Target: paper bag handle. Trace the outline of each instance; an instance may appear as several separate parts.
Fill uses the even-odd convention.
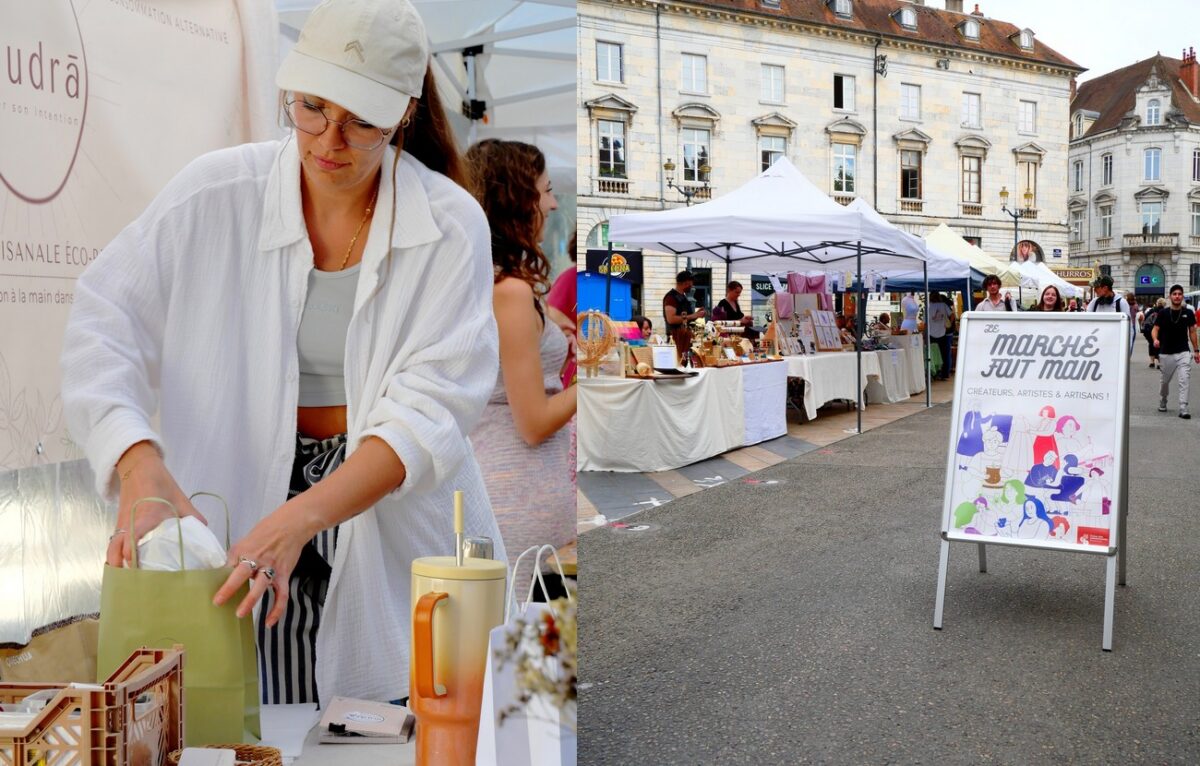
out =
[[[434,684],[433,659],[433,612],[438,602],[448,598],[448,594],[444,592],[430,592],[421,596],[416,605],[413,615],[414,652],[411,659],[415,672],[416,692],[422,698],[429,699],[445,696],[445,691],[438,693]]]
[[[227,502],[223,497],[215,493],[204,491],[197,491],[188,497],[189,502],[194,500],[197,496],[207,496],[215,498],[221,502],[224,508],[226,524],[226,542],[225,546],[226,552],[231,546],[230,534],[231,518]]]
[[[159,497],[144,497],[134,502],[130,512],[130,536],[136,528],[135,515],[137,506],[144,502],[157,502],[168,505],[178,520],[182,521],[180,514],[171,502]],[[182,539],[182,528],[177,526],[181,570],[185,569],[183,540]],[[133,540],[131,545],[132,551],[132,568],[139,568],[138,559],[138,540]]]
[[[540,546],[532,546],[521,553],[515,562],[505,603],[505,622],[509,621],[516,605],[515,596],[515,588],[518,577],[518,572],[522,559],[531,552],[535,553],[533,574],[530,579],[525,602],[521,604],[522,609],[532,600],[535,583],[541,583],[543,595],[548,592],[539,566],[543,551],[548,549],[553,557],[561,580],[566,584],[566,576],[554,547],[548,544]],[[574,601],[569,589],[565,589],[569,601]]]

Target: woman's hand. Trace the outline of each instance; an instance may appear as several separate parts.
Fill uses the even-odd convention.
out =
[[[166,467],[156,448],[148,442],[139,442],[126,451],[117,464],[117,471],[120,482],[120,495],[116,529],[110,538],[105,560],[109,566],[120,567],[131,560],[134,542],[165,520],[174,516],[170,508],[160,502],[148,502],[138,505],[135,521],[136,526],[130,535],[130,519],[133,506],[141,498],[156,497],[171,501],[180,517],[194,516],[207,525],[207,520],[193,506]]]
[[[320,529],[312,529],[298,509],[297,498],[286,503],[255,525],[248,535],[235,543],[229,550],[227,564],[235,569],[214,596],[213,604],[220,606],[233,596],[244,583],[250,581],[250,591],[238,606],[236,612],[238,617],[246,617],[270,587],[275,591],[274,607],[266,617],[268,627],[275,625],[287,610],[289,578],[297,563],[304,546]]]

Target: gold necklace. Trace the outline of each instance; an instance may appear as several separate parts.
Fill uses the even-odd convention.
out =
[[[378,190],[378,185],[374,192],[371,200],[365,210],[362,218],[349,244],[343,260],[340,265],[338,271],[345,269],[359,235],[368,218],[371,214],[372,210],[377,198]]]

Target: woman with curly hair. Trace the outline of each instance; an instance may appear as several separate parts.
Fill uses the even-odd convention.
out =
[[[557,207],[542,151],[526,143],[488,139],[471,146],[466,157],[475,195],[484,210],[491,228],[494,271],[493,306],[500,342],[500,374],[483,416],[471,437],[506,548],[516,554],[530,546],[547,543],[560,547],[576,538],[576,502],[571,455],[571,434],[576,407],[576,389],[573,384],[564,388],[560,376],[568,355],[568,341],[555,323],[547,320],[544,298],[548,288],[549,263],[538,245],[547,215]]]

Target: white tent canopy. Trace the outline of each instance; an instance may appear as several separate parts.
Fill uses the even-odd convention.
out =
[[[610,225],[610,240],[629,246],[660,250],[697,259],[736,263],[760,273],[777,273],[789,271],[855,271],[860,253],[862,270],[913,269],[926,259],[926,251],[920,240],[860,212],[843,207],[810,183],[787,158],[781,158],[760,175],[733,191],[704,204],[648,213],[613,216]]]
[[[1023,263],[1014,263],[1013,265],[1030,279],[1034,284],[1039,295],[1047,286],[1052,285],[1056,286],[1062,298],[1079,297],[1083,294],[1082,289],[1065,281],[1042,263],[1034,261],[1027,261]]]
[[[940,224],[937,228],[925,237],[925,242],[931,249],[967,259],[972,267],[986,275],[996,275],[1000,277],[1002,286],[1007,287],[1035,286],[1035,282],[1021,273],[1013,264],[1002,262],[988,255],[981,249],[965,240],[945,224]]]
[[[929,280],[946,279],[961,279],[965,282],[970,276],[971,264],[965,257],[935,249],[919,238],[900,229],[884,218],[863,199],[857,198],[845,207],[850,210],[856,211],[882,226],[892,228],[898,236],[909,238],[915,246],[925,248]],[[922,269],[912,267],[920,265],[909,262],[902,268],[881,272],[889,278],[922,278],[923,274]]]

